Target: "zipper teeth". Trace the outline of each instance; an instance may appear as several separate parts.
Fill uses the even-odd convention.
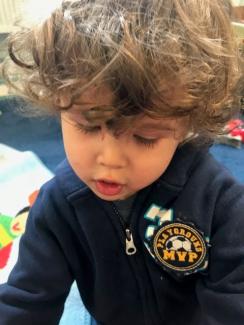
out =
[[[124,225],[126,229],[126,222],[125,221],[121,216],[118,210],[114,204],[113,202],[112,205],[114,211],[119,218],[123,225],[123,227]]]
[[[129,226],[122,217],[119,212],[114,203],[112,203],[112,206],[115,213],[118,217],[121,225],[125,233],[126,237],[129,240],[130,239],[128,233],[127,235],[126,229],[130,228],[129,227]]]

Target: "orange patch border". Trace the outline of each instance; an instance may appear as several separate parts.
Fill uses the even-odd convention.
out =
[[[199,266],[201,266],[205,259],[207,254],[207,246],[202,235],[199,232],[199,231],[192,227],[188,225],[181,223],[177,222],[179,223],[171,223],[164,226],[159,229],[154,237],[153,242],[153,251],[155,255],[155,256],[160,263],[168,269],[183,272],[188,271],[192,271],[196,270]],[[183,228],[187,231],[189,231],[200,241],[202,249],[202,253],[195,263],[187,267],[186,266],[182,267],[177,267],[172,265],[165,261],[159,253],[158,254],[157,244],[159,237],[163,232],[170,228],[175,228],[173,227]],[[187,237],[181,234],[181,236],[186,237],[187,239]]]

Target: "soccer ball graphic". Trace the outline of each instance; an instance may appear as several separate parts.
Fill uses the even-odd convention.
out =
[[[181,236],[172,236],[166,243],[166,249],[169,250],[173,250],[188,251],[192,251],[192,244],[190,240],[185,237]]]

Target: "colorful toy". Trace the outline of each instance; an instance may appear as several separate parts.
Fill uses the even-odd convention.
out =
[[[243,121],[240,119],[236,119],[234,120],[230,120],[226,126],[225,128],[226,134],[222,135],[218,137],[217,142],[233,146],[237,148],[241,148],[243,143],[244,143],[244,121]]]
[[[230,135],[234,137],[240,137],[241,142],[244,143],[244,122],[242,120],[238,119],[234,120],[231,120],[228,124],[227,126],[230,131]]]
[[[11,253],[12,246],[15,239],[23,234],[25,230],[26,223],[30,208],[33,204],[37,196],[38,192],[39,191],[35,191],[28,197],[30,205],[26,207],[19,211],[15,217],[10,216],[6,215],[0,214],[0,269],[2,269],[6,266]]]

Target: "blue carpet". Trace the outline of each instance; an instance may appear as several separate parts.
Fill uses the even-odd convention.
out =
[[[55,118],[27,118],[17,113],[16,110],[20,106],[20,102],[13,97],[5,97],[0,100],[0,142],[22,151],[30,150],[37,154],[44,164],[53,172],[58,164],[62,161],[65,155],[64,151],[59,123]],[[231,172],[240,182],[244,183],[244,147],[238,149],[225,145],[215,145],[210,149],[215,158],[227,167]]]
[[[5,97],[0,100],[0,142],[19,150],[22,151],[30,150],[37,154],[44,164],[52,171],[54,171],[57,165],[63,160],[65,155],[62,140],[61,132],[59,122],[54,118],[46,117],[48,118],[40,117],[28,118],[18,113],[18,108],[23,104],[16,99],[11,97],[9,98]]]
[[[219,162],[220,162],[232,173],[235,178],[239,180],[239,182],[244,183],[244,146],[240,149],[235,148],[230,146],[218,144],[216,144],[211,148],[211,152]]]

